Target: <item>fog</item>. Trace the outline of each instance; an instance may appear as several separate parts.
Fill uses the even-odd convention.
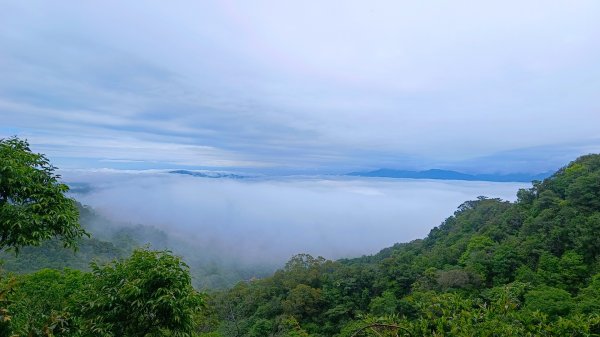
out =
[[[308,253],[332,259],[374,253],[397,242],[404,242],[423,237],[452,213],[461,203],[481,195],[513,201],[517,190],[529,184],[507,183],[331,177],[302,177],[231,179],[215,179],[171,174],[157,171],[123,172],[103,170],[62,172],[66,182],[89,183],[89,190],[72,194],[82,203],[91,206],[107,218],[117,221],[154,226],[175,237],[193,242],[200,253],[204,250],[246,263],[282,263],[296,253]]]

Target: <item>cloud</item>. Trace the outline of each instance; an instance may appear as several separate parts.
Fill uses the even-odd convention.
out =
[[[463,202],[481,195],[514,200],[517,190],[527,184],[476,182],[335,178],[301,177],[276,179],[260,178],[245,180],[211,179],[174,175],[155,171],[128,171],[98,170],[94,172],[86,171],[65,171],[63,175],[67,181],[87,182],[92,187],[91,192],[75,197],[84,203],[90,205],[108,217],[115,220],[155,226],[175,235],[194,242],[196,247],[247,263],[282,263],[294,254],[305,252],[330,258],[348,257],[374,253],[397,242],[404,242],[426,236],[430,229],[438,225]]]
[[[30,136],[36,147],[43,148],[75,168],[92,159],[97,166],[102,159],[144,160],[153,165],[253,166],[318,168],[329,167],[402,166],[414,161],[424,165],[449,165],[522,149],[555,145],[563,149],[562,156],[574,156],[582,151],[566,145],[595,143],[600,116],[596,88],[600,87],[600,44],[599,2],[594,1],[562,2],[497,1],[476,3],[465,1],[430,4],[402,1],[347,1],[290,3],[221,1],[213,2],[107,1],[101,6],[86,3],[29,1],[0,3],[0,126]],[[209,157],[204,151],[162,151],[160,158],[136,145],[140,143],[169,147],[179,143],[183,148],[211,149]],[[61,139],[96,138],[77,147]],[[120,147],[103,146],[108,137],[121,143]]]

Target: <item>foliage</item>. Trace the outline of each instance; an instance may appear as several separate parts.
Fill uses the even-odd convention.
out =
[[[204,306],[203,296],[192,288],[190,277],[187,268],[179,258],[165,251],[154,251],[138,249],[134,251],[129,259],[117,260],[102,266],[93,264],[91,273],[67,269],[61,272],[49,269],[45,269],[35,273],[18,276],[11,292],[7,297],[10,318],[9,327],[13,334],[25,336],[125,336],[192,336],[198,325],[199,312]]]
[[[525,295],[525,308],[531,311],[540,311],[552,317],[561,316],[565,316],[570,313],[574,304],[570,294],[564,290],[547,286],[535,289],[529,292]]]
[[[77,296],[81,293],[90,276],[75,270],[58,271],[49,269],[45,269],[34,273],[18,277],[17,282],[14,286],[14,290],[10,296],[11,304],[7,307],[13,316],[10,322],[10,326],[14,334],[22,335],[43,336],[49,334],[63,334],[70,331],[67,322],[68,313],[64,309],[74,304]]]
[[[165,251],[153,251],[138,249],[127,260],[118,260],[103,266],[92,264],[93,276],[87,294],[79,304],[81,308],[79,313],[84,320],[83,328],[91,336],[189,336],[195,327],[193,318],[204,302],[200,294],[193,289],[187,266],[177,257]]]
[[[0,250],[6,248],[13,248],[17,250],[22,246],[37,245],[46,240],[56,237],[60,238],[66,247],[74,247],[78,241],[85,233],[78,223],[78,214],[73,200],[68,198],[64,195],[68,190],[67,186],[59,182],[60,175],[55,174],[55,168],[43,154],[37,154],[32,152],[27,141],[14,137],[0,140]]]
[[[5,280],[0,279],[0,336],[10,336],[10,323],[12,319],[11,313],[8,308],[11,302],[8,298],[9,294],[11,293],[16,282],[15,278],[12,277]]]
[[[108,262],[114,259],[127,256],[130,251],[123,248],[117,247],[112,243],[99,240],[95,238],[84,238],[79,240],[76,251],[66,248],[56,239],[49,240],[42,243],[38,246],[33,246],[23,247],[17,255],[6,252],[0,254],[0,256],[4,261],[3,267],[5,271],[14,272],[21,274],[30,273],[49,268],[57,270],[68,268],[84,271],[90,271],[89,261],[96,261],[102,263]]]

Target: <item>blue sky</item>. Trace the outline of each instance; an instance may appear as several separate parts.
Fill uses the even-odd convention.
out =
[[[0,1],[0,136],[16,135],[28,138],[36,151],[47,153],[58,166],[68,168],[156,168],[179,167],[253,170],[260,171],[337,172],[384,167],[408,169],[448,168],[471,172],[540,172],[554,169],[581,154],[600,151],[600,1],[260,1],[68,1]]]

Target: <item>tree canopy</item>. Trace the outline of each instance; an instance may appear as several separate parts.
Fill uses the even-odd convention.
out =
[[[80,302],[78,315],[84,319],[83,329],[86,336],[121,336],[125,337],[144,336],[189,336],[195,328],[194,317],[203,306],[203,297],[193,289],[187,265],[179,258],[166,251],[152,251],[144,249],[136,249],[128,259],[115,261],[105,265],[93,265],[93,276],[84,297]]]
[[[59,182],[60,176],[55,173],[56,169],[49,161],[45,155],[32,152],[27,141],[15,137],[0,140],[0,249],[11,248],[17,250],[22,246],[38,245],[46,240],[56,237],[62,240],[65,246],[75,247],[78,239],[85,234],[78,221],[78,212],[73,200],[65,196],[69,186]]]

